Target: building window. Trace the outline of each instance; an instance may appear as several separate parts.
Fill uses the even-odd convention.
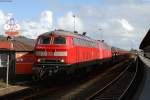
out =
[[[8,55],[6,54],[0,54],[0,67],[7,67],[8,57]]]

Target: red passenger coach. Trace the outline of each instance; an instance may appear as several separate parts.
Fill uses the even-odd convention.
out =
[[[34,61],[34,54],[33,56],[32,52],[17,52],[16,55],[16,75],[31,75],[32,73],[32,68]]]
[[[39,36],[37,40],[37,42],[35,48],[36,62],[33,68],[34,75],[35,74],[40,76],[37,77],[42,77],[46,74],[51,75],[58,72],[64,71],[68,73],[72,73],[71,72],[76,70],[77,69],[85,67],[88,65],[90,65],[98,62],[99,61],[103,61],[110,60],[112,56],[111,49],[107,44],[100,41],[95,40],[88,37],[87,36],[71,32],[62,30],[55,30],[57,31],[48,32]]]
[[[15,40],[13,40],[11,41],[13,45],[13,49],[15,52],[15,62],[14,60],[15,64],[15,73],[16,77],[18,77],[23,78],[24,76],[27,77],[31,77],[32,73],[32,67],[35,61],[35,57],[33,53],[34,46],[32,46],[28,45],[23,42]]]

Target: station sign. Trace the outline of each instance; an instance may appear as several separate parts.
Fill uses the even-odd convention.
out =
[[[15,22],[14,18],[10,18],[5,24],[4,26],[5,32],[6,35],[11,36],[15,36],[19,34],[20,26],[17,22],[16,24],[16,20]]]

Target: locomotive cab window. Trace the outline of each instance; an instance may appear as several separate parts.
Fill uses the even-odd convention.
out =
[[[65,37],[57,36],[58,37],[54,37],[54,41],[53,44],[66,44],[66,38]]]
[[[50,38],[48,37],[41,37],[39,40],[39,44],[50,44]]]

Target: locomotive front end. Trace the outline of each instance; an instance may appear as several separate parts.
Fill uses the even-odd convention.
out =
[[[44,36],[39,36],[38,40],[37,41],[37,45],[36,43],[35,49],[36,61],[33,67],[33,72],[36,77],[36,78],[40,78],[41,79],[45,78],[49,76],[51,76],[61,71],[61,72],[65,69],[63,68],[69,65],[67,61],[67,54],[68,56],[67,47],[67,37],[65,36],[60,35],[56,35],[50,34],[52,35]]]

